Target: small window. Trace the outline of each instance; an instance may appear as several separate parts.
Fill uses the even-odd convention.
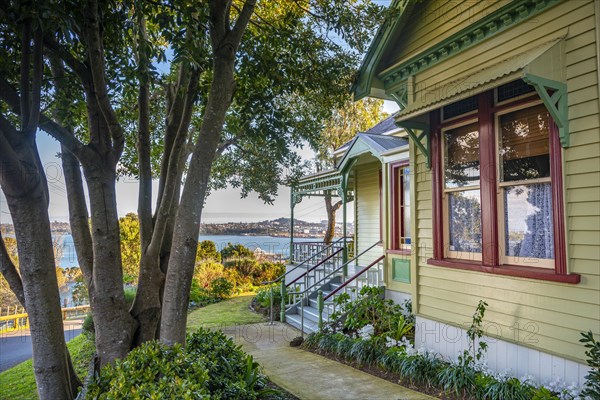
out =
[[[525,94],[531,93],[535,91],[534,87],[524,82],[524,81],[520,79],[500,86],[497,89],[497,101],[498,103],[521,96]]]
[[[447,106],[443,107],[443,119],[446,120],[477,110],[478,106],[478,96],[473,96],[463,100],[458,101]]]

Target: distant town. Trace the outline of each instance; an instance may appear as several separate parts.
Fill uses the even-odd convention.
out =
[[[280,218],[273,220],[268,220],[257,222],[235,222],[221,223],[201,224],[200,235],[235,235],[288,237],[290,232],[290,218]],[[314,238],[323,237],[327,224],[326,220],[315,223],[294,219],[294,237]],[[70,227],[68,223],[64,222],[55,221],[51,223],[51,229],[53,233],[70,234]],[[12,224],[0,224],[0,230],[2,234],[11,236],[14,235],[14,228]],[[341,223],[336,223],[335,236],[341,236],[343,228]],[[347,234],[352,235],[354,231],[354,227],[352,223],[348,223],[347,228]]]
[[[260,236],[288,237],[290,233],[290,218],[279,218],[279,219],[248,223],[238,222],[201,224],[200,233],[204,235],[237,235]],[[315,223],[294,219],[294,236],[310,238],[313,237],[323,237],[327,226],[327,221],[325,220]],[[336,236],[341,236],[343,227],[341,223],[337,223],[335,228]],[[353,224],[349,223],[347,226],[347,234],[352,235],[354,230]]]

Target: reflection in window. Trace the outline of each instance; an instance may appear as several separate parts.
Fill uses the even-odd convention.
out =
[[[479,155],[479,135],[477,123],[446,131],[444,134],[445,144],[445,188],[451,188],[479,185],[480,172]]]
[[[482,248],[481,243],[481,206],[479,190],[470,190],[466,191],[448,193],[449,233],[449,251],[460,252],[480,253]]]
[[[554,258],[553,224],[552,215],[552,196],[550,183],[506,187],[504,194],[506,256],[516,257],[550,259]]]
[[[500,149],[501,163],[501,177],[504,182],[550,177],[549,156],[549,144],[548,127],[549,115],[544,106],[540,105],[509,113],[499,117],[501,137]]]

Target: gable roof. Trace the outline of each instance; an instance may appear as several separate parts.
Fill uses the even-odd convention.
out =
[[[362,133],[358,133],[349,144],[347,149],[342,157],[336,166],[336,169],[341,170],[345,168],[349,161],[363,154],[370,154],[381,160],[383,154],[390,150],[405,146],[409,143],[406,138],[400,138],[393,136],[387,136],[376,134]]]
[[[375,97],[384,98],[388,98],[381,83],[374,85],[373,80],[378,80],[375,76],[375,68],[381,59],[385,50],[393,37],[395,32],[403,25],[403,21],[409,16],[416,2],[409,0],[392,0],[388,10],[391,11],[390,15],[379,28],[373,41],[370,46],[358,72],[357,77],[350,90],[356,100],[372,95],[371,94],[375,85],[382,91]]]

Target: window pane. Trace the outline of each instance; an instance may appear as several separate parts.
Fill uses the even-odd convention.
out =
[[[410,233],[410,172],[408,168],[403,168],[403,195],[402,197],[404,202],[402,215],[403,221],[403,229],[402,236],[404,236],[404,244],[411,244]]]
[[[501,140],[500,149],[502,176],[502,181],[514,181],[550,177],[549,156],[549,146],[548,125],[550,117],[544,105],[540,105],[500,116],[500,124]]]
[[[455,251],[481,253],[481,209],[480,194],[479,190],[470,190],[468,191],[448,193],[449,199],[448,204],[449,210],[449,251]]]
[[[550,182],[541,184],[525,185],[506,187],[504,190],[506,255],[516,257],[554,259],[554,245],[552,211],[552,196]]]
[[[450,188],[479,185],[480,170],[479,159],[479,140],[478,125],[475,123],[444,132],[445,146],[445,187]]]

